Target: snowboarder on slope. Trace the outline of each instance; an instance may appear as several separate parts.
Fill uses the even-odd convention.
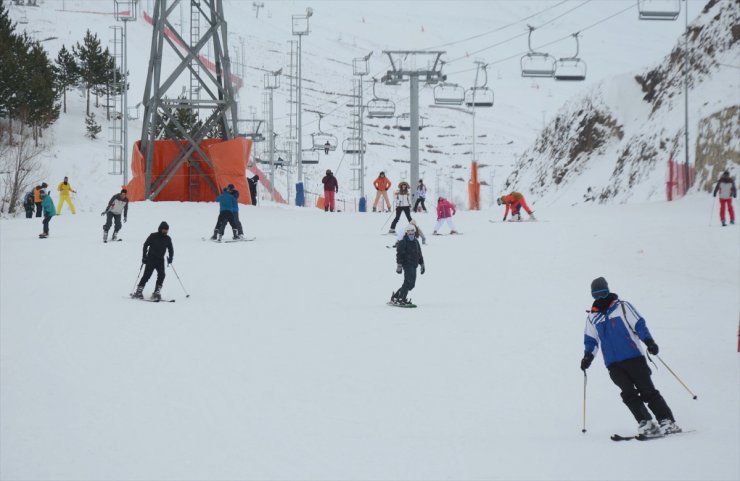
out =
[[[608,283],[602,276],[591,282],[591,293],[594,301],[586,323],[584,339],[585,351],[580,367],[585,371],[591,365],[600,344],[602,348],[603,357],[611,379],[621,390],[621,398],[638,422],[638,434],[650,437],[681,432],[668,405],[651,380],[651,371],[640,346],[640,340],[646,345],[649,354],[657,355],[659,350],[643,318],[630,303],[620,300],[617,294],[610,292]],[[658,424],[654,420],[645,405],[646,404],[658,420]]]
[[[720,204],[720,218],[722,226],[726,226],[725,213],[725,207],[729,210],[730,221],[731,225],[735,223],[735,216],[732,203],[732,199],[737,197],[737,191],[734,180],[730,175],[729,171],[725,170],[716,184],[713,194],[715,198],[719,192]]]
[[[111,240],[116,242],[118,233],[122,227],[121,220],[121,215],[123,215],[123,222],[127,222],[127,216],[129,201],[127,197],[127,189],[123,188],[119,193],[112,196],[108,203],[106,208],[101,214],[101,216],[106,215],[106,222],[103,226],[104,234],[103,238],[104,242],[107,242],[108,234],[111,224],[115,221],[114,231]]]
[[[512,211],[512,221],[521,221],[520,209],[524,208],[531,220],[536,220],[533,211],[529,208],[523,195],[518,192],[513,192],[510,194],[497,198],[497,204],[500,205],[504,204],[506,207],[505,214],[503,220],[506,221],[509,211]]]
[[[407,298],[408,292],[412,290],[415,286],[416,280],[416,270],[417,266],[421,266],[420,274],[424,275],[425,271],[424,260],[422,254],[421,247],[416,236],[416,226],[410,224],[406,227],[404,237],[396,244],[396,259],[397,265],[396,272],[400,275],[403,271],[404,277],[404,281],[401,287],[397,291],[392,294],[390,304],[404,306],[412,304]]]
[[[423,211],[424,213],[428,212],[425,206],[425,200],[427,192],[427,188],[424,184],[422,179],[419,179],[415,194],[416,196],[416,201],[414,205],[413,211],[418,212]]]
[[[335,212],[335,193],[338,193],[338,182],[336,178],[330,169],[327,169],[325,177],[323,177],[322,182],[324,186],[324,207],[325,211]]]
[[[49,223],[52,217],[56,215],[56,210],[52,199],[46,189],[40,189],[40,196],[42,200],[41,204],[44,217],[42,222],[43,228],[43,233],[38,236],[41,238],[47,238],[49,234]]]
[[[388,212],[390,212],[391,206],[390,201],[388,197],[388,191],[392,185],[389,179],[385,175],[385,173],[381,171],[378,176],[373,183],[373,184],[376,189],[376,196],[373,205],[373,212],[376,212],[377,205],[381,198],[382,197]]]
[[[438,197],[437,214],[437,221],[432,235],[440,235],[438,232],[445,222],[447,222],[451,229],[450,234],[453,235],[458,234],[452,216],[456,215],[456,207],[453,203],[442,197]]]
[[[174,252],[172,241],[168,234],[169,227],[167,223],[163,221],[159,226],[158,231],[150,234],[143,245],[143,251],[142,262],[145,266],[144,273],[132,297],[142,299],[143,297],[143,290],[155,269],[157,272],[157,277],[155,289],[150,299],[159,301],[161,298],[161,290],[165,276],[164,256],[168,250],[169,253],[167,261],[168,266],[173,262]]]
[[[232,192],[234,189],[234,184],[229,184],[216,199],[219,204],[220,211],[219,214],[214,232],[210,239],[221,243],[225,228],[227,222],[231,226],[234,239],[237,239],[239,234],[233,213],[237,201]]]
[[[399,190],[394,193],[394,201],[396,208],[395,219],[392,221],[389,233],[395,234],[395,228],[403,212],[410,223],[412,219],[410,214],[411,204],[411,196],[409,192],[410,187],[408,183],[403,181],[398,184]]]
[[[76,213],[75,207],[71,199],[71,193],[76,193],[76,190],[74,190],[68,180],[68,177],[65,176],[63,181],[58,185],[57,189],[60,194],[57,212],[57,215],[61,215],[61,211],[62,207],[65,202],[69,205],[69,208],[72,214]]]

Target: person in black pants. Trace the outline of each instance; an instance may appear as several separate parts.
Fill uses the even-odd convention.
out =
[[[257,205],[257,186],[260,179],[258,175],[254,175],[254,176],[248,179],[249,188],[251,199],[252,205]]]
[[[233,193],[235,189],[234,184],[229,184],[216,199],[219,204],[220,211],[217,219],[217,223],[212,236],[210,239],[214,241],[221,242],[225,231],[225,227],[227,223],[232,227],[233,239],[239,239],[239,231],[237,222],[234,216],[234,212],[238,210],[238,202]]]
[[[416,228],[413,224],[409,224],[406,229],[404,237],[396,244],[396,257],[397,267],[396,272],[400,275],[403,271],[404,277],[404,281],[402,287],[392,294],[390,302],[391,304],[403,306],[411,304],[407,298],[408,292],[412,290],[415,286],[416,280],[416,270],[417,266],[421,267],[420,274],[425,274],[425,267],[420,244],[416,238]]]
[[[407,182],[403,181],[399,183],[399,190],[394,193],[394,203],[396,207],[396,212],[394,220],[392,221],[389,233],[394,234],[396,226],[403,212],[409,222],[412,220],[410,213],[411,207],[411,196],[409,190],[410,186]]]
[[[159,226],[158,231],[150,234],[143,245],[143,253],[142,262],[145,266],[144,273],[132,297],[142,299],[143,297],[143,290],[155,269],[157,272],[157,277],[155,289],[151,297],[152,300],[161,300],[161,290],[165,276],[164,255],[169,252],[167,260],[168,265],[173,262],[174,250],[171,239],[168,235],[169,225],[163,221]]]
[[[620,300],[616,294],[609,291],[608,283],[602,276],[592,281],[591,290],[594,302],[586,324],[584,339],[585,352],[581,364],[581,369],[585,371],[590,365],[600,344],[604,359],[610,378],[621,389],[621,398],[638,423],[638,435],[652,437],[681,432],[681,428],[676,424],[672,411],[651,380],[651,372],[639,343],[645,343],[649,354],[657,355],[659,350],[643,318],[630,303]],[[648,407],[658,420],[658,424],[653,420]]]

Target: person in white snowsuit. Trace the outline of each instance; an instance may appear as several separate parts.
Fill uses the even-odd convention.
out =
[[[394,201],[396,208],[396,212],[394,220],[392,221],[389,233],[395,234],[395,229],[402,213],[404,213],[408,221],[411,222],[412,218],[410,214],[411,206],[411,200],[410,187],[408,183],[403,181],[399,183],[399,190],[394,193]]]

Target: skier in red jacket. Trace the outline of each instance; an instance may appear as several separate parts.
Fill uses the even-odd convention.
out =
[[[325,199],[324,207],[325,211],[335,212],[335,195],[338,191],[338,183],[336,178],[330,169],[327,169],[325,177],[321,180],[324,186],[324,201]]]
[[[497,205],[506,205],[506,211],[503,220],[506,221],[509,211],[511,211],[512,215],[511,221],[521,221],[520,209],[524,208],[531,220],[536,220],[532,211],[527,204],[523,195],[518,192],[513,192],[510,194],[497,198]]]

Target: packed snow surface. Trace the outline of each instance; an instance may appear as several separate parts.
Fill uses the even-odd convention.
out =
[[[216,204],[133,203],[119,243],[103,244],[100,211],[54,217],[49,239],[40,240],[41,219],[0,220],[0,478],[18,480],[302,479],[359,480],[499,479],[640,480],[738,480],[740,444],[737,335],[740,250],[737,226],[720,227],[710,198],[700,196],[669,203],[537,209],[540,222],[501,223],[502,209],[457,214],[461,236],[431,236],[434,214],[416,216],[429,239],[424,249],[427,271],[410,294],[418,309],[398,309],[384,304],[400,283],[384,214],[333,213],[282,206],[242,207],[241,219],[254,242],[221,244],[200,240],[211,232],[218,211]],[[583,375],[579,368],[590,281],[604,275],[613,289],[641,311],[660,348],[660,356],[699,397],[696,401],[659,362],[653,377],[682,427],[696,432],[646,443],[609,441],[611,433],[632,434],[637,428],[598,356],[587,373],[587,433],[582,435]],[[174,265],[190,297],[186,298],[174,271],[168,268],[163,295],[176,303],[158,304],[127,299],[139,272],[143,239],[166,219],[175,248]]]

